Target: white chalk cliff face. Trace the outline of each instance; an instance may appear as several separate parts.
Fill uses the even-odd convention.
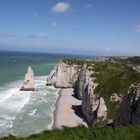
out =
[[[52,68],[52,70],[48,76],[47,78],[47,82],[46,85],[52,85],[53,84],[52,79],[54,75],[56,75],[58,67],[59,66],[55,66],[53,70]]]
[[[96,94],[94,94],[94,86],[93,79],[91,78],[89,78],[88,84],[86,86],[85,91],[83,95],[82,102],[82,109],[83,113],[85,116],[89,125],[92,126],[98,122],[100,121],[102,122],[106,120],[107,120],[107,107],[106,107],[104,99],[102,97],[98,97],[98,95]]]
[[[82,110],[85,117],[89,125],[92,126],[98,122],[107,120],[107,107],[106,107],[104,99],[102,97],[98,97],[98,95],[96,94],[94,94],[94,90],[97,85],[98,84],[93,82],[94,78],[90,78],[91,72],[87,70],[87,65],[85,64],[81,70],[79,74],[78,78],[76,82],[75,89],[75,93],[77,98],[82,100]]]
[[[56,87],[61,88],[70,88],[74,86],[75,84],[76,79],[77,81],[78,71],[78,67],[75,65],[67,65],[66,63],[62,62],[60,62],[58,66],[57,72],[57,76]]]
[[[35,89],[34,77],[34,73],[31,67],[28,67],[28,70],[25,76],[25,79],[22,86],[20,90],[25,91],[34,91]]]
[[[117,93],[113,93],[110,97],[110,101],[113,102],[120,102],[121,100],[121,96],[118,96]]]
[[[136,124],[140,124],[140,82],[139,84],[133,85],[131,86],[131,90],[132,88],[134,89],[126,93],[121,104],[118,118],[116,121],[117,125],[121,125]]]
[[[75,94],[78,99],[82,99],[86,85],[86,73],[87,65],[85,64],[81,70],[78,76],[78,80],[77,78],[74,89]]]
[[[78,99],[82,100],[82,104],[81,108],[86,119],[89,125],[92,126],[98,122],[107,120],[107,107],[106,107],[104,99],[102,97],[98,97],[95,93],[94,95],[94,90],[97,85],[98,84],[93,82],[94,78],[90,78],[91,72],[92,71],[88,71],[87,68],[87,64],[85,64],[80,71],[77,65],[69,65],[63,62],[60,62],[57,69],[57,76],[56,87],[61,88],[74,88],[75,95]]]

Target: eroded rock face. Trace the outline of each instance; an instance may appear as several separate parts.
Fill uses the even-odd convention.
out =
[[[94,84],[92,79],[90,77],[89,82],[86,87],[85,90],[84,95],[83,93],[82,105],[82,109],[83,113],[85,116],[89,124],[89,125],[93,126],[95,124],[100,121],[105,121],[107,118],[107,107],[106,107],[104,99],[101,96],[99,99],[98,95],[94,94]]]
[[[28,70],[25,76],[25,79],[22,86],[20,90],[23,91],[34,91],[35,89],[34,77],[34,73],[31,67],[28,67]]]
[[[140,65],[135,65],[137,66],[133,66],[132,68],[137,71],[140,72]]]
[[[78,79],[76,81],[74,89],[75,94],[78,99],[82,99],[82,97],[84,93],[86,85],[86,74],[87,64],[85,64],[81,70],[79,74]]]
[[[74,87],[76,81],[79,73],[78,72],[78,66],[74,65],[67,65],[66,63],[62,62],[60,62],[58,66],[57,75],[56,87],[59,88],[69,88]]]
[[[82,110],[85,117],[89,125],[91,126],[97,123],[98,122],[107,120],[107,110],[104,99],[102,97],[98,97],[98,95],[96,94],[94,94],[94,90],[97,85],[97,83],[94,83],[94,78],[91,78],[90,75],[93,74],[93,71],[89,71],[86,64],[79,70],[78,66],[73,65],[69,65],[63,62],[60,62],[58,66],[57,75],[56,87],[63,88],[65,88],[74,87],[74,91],[77,98],[82,100]]]
[[[103,121],[107,120],[107,107],[106,107],[104,99],[101,97],[100,96],[99,103],[97,111],[97,121]]]
[[[121,97],[116,94],[118,93],[113,93],[110,98],[110,101],[113,102],[120,102],[121,101]]]
[[[116,121],[116,124],[119,125],[137,124],[140,124],[140,83],[138,84],[132,86],[134,87],[130,86],[134,89],[132,90],[131,91],[126,93],[121,104],[119,113],[118,118]]]
[[[53,70],[52,68],[52,70],[48,76],[47,78],[47,82],[46,85],[52,85],[53,84],[52,79],[54,75],[56,75],[58,67],[57,65],[56,68],[55,66]]]

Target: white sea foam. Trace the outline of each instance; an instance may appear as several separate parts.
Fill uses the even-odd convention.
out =
[[[53,121],[53,116],[54,104],[58,96],[56,93],[56,89],[52,86],[47,87],[45,86],[46,82],[46,76],[37,76],[39,77],[35,77],[36,89],[37,90],[33,92],[27,91],[20,91],[19,89],[20,85],[21,87],[22,81],[18,81],[10,83],[4,86],[4,88],[0,88],[0,133],[3,132],[10,132],[18,136],[27,136],[34,133],[39,130],[43,131],[45,129],[49,129],[52,127]],[[41,127],[37,125],[33,122],[36,122],[39,117],[41,117],[44,124],[41,125]],[[30,132],[24,133],[25,127],[29,127],[30,127],[30,123],[34,124]],[[48,119],[47,123],[48,123],[46,127],[46,118]],[[49,121],[50,121],[48,117],[52,118],[50,123]],[[30,116],[34,116],[31,120]],[[45,109],[41,109],[45,107],[47,107]],[[29,122],[29,126],[28,126],[28,122]],[[24,125],[21,124],[23,123]]]
[[[0,119],[0,127],[11,128],[12,128],[13,124],[13,120],[15,119],[15,116],[2,115]]]
[[[0,94],[0,103],[6,100],[12,96],[14,92],[14,89],[11,89],[7,91],[2,94]],[[6,94],[6,92],[7,92],[7,93]]]
[[[36,77],[35,78],[35,82],[37,86],[41,86],[44,85],[45,87],[46,81],[46,76],[38,76]]]
[[[3,94],[2,97],[0,93],[0,97],[1,97],[0,107],[4,108],[10,111],[17,111],[21,110],[28,101],[29,101],[30,97],[30,93],[28,92],[22,93],[24,92],[19,91],[19,88],[14,88],[12,89],[11,89],[5,92],[5,97]]]
[[[53,86],[48,86],[48,89],[52,89],[55,90],[55,87]]]
[[[48,126],[48,130],[49,130],[53,129],[54,119],[54,112],[56,108],[55,103],[56,103],[55,101],[52,107],[52,112],[53,112],[51,116],[51,121],[49,125]],[[58,93],[59,93],[61,89],[58,89],[56,93],[56,101],[57,101],[59,96]]]
[[[29,100],[30,98],[30,94],[28,93],[23,94],[19,89],[18,85],[19,86],[21,82],[22,81],[15,81],[17,82],[13,82],[5,85],[2,91],[2,87],[0,90],[0,132],[4,132],[7,129],[9,129],[13,127],[13,122],[15,118],[17,113],[22,109]]]
[[[35,115],[35,114],[37,111],[37,109],[32,110],[28,115],[31,116]]]

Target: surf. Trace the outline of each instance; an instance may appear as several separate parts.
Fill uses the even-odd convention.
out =
[[[27,136],[32,134],[38,132],[51,128],[53,119],[52,120],[53,116],[54,105],[58,96],[57,94],[57,90],[52,86],[48,87],[45,86],[46,80],[46,76],[36,76],[35,79],[36,87],[36,91],[20,91],[20,87],[23,81],[23,80],[14,81],[5,85],[3,89],[2,90],[0,86],[0,133],[3,133],[8,134],[8,133],[12,134],[16,136]],[[24,131],[26,127],[31,129],[28,131]],[[36,122],[40,122],[40,125],[36,124]],[[32,128],[30,124],[34,124],[32,126]]]

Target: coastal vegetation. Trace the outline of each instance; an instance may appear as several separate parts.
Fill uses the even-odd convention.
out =
[[[119,102],[111,102],[110,100],[110,96],[114,93],[116,93],[121,96],[126,93],[131,85],[132,84],[140,81],[140,73],[134,70],[130,67],[124,64],[120,63],[101,62],[100,62],[96,62],[94,68],[95,73],[91,76],[95,76],[96,78],[96,82],[99,83],[96,89],[95,88],[95,93],[98,94],[104,98],[108,109],[108,118],[115,119],[115,118],[117,115],[117,111],[119,104]]]
[[[61,130],[55,129],[51,131],[45,131],[39,134],[35,134],[30,136],[26,138],[25,138],[10,136],[3,138],[0,139],[1,140],[113,140],[111,139],[118,140],[139,140],[140,138],[140,126],[136,126],[118,127],[113,128],[111,127],[93,128],[87,128],[83,126],[78,126],[80,127],[73,128],[69,128],[65,127]]]
[[[120,97],[122,98],[124,94],[128,91],[130,86],[135,83],[138,83],[140,80],[140,73],[132,68],[129,63],[127,63],[122,60],[120,61],[115,61],[117,60],[111,58],[112,60],[103,61],[91,60],[66,59],[62,60],[62,61],[70,66],[74,65],[78,65],[78,68],[82,68],[86,62],[87,68],[91,73],[90,77],[91,76],[94,81],[94,83],[98,83],[97,87],[95,88],[93,92],[94,94],[98,94],[99,97],[103,97],[105,101],[105,103],[107,107],[107,119],[109,119],[114,120],[116,119],[120,104],[120,101],[114,102],[113,103],[110,99],[111,95],[115,93],[116,94]],[[106,122],[100,122],[100,121],[95,124],[94,127],[88,127],[80,126],[73,128],[63,127],[63,129],[54,129],[49,131],[45,131],[41,133],[37,134],[34,134],[28,137],[24,138],[12,136],[5,137],[0,139],[1,140],[55,140],[82,140],[80,139],[87,140],[113,140],[111,139],[118,140],[139,140],[140,138],[140,126],[136,125],[130,125],[125,127],[123,126],[117,126],[113,125],[111,126],[107,125],[107,121],[106,119]],[[133,60],[138,60],[137,58]]]
[[[97,94],[105,99],[106,104],[108,111],[107,110],[108,118],[113,119],[115,119],[117,116],[118,111],[120,103],[119,101],[117,102],[111,102],[110,99],[111,95],[114,93],[121,97],[128,91],[131,84],[136,83],[140,81],[140,73],[133,69],[130,65],[130,64],[134,64],[139,63],[140,59],[140,57],[130,57],[126,58],[116,57],[110,57],[107,59],[106,57],[106,61],[100,61],[92,60],[86,61],[88,60],[67,59],[63,60],[63,62],[69,65],[77,65],[80,67],[82,67],[86,62],[87,64],[88,70],[95,72],[90,76],[96,78],[94,82],[98,83],[98,86],[95,88],[94,93]]]
[[[115,61],[127,64],[131,64],[135,65],[136,64],[140,64],[140,57],[138,56],[135,56],[131,57],[110,57],[110,60],[115,60]]]

